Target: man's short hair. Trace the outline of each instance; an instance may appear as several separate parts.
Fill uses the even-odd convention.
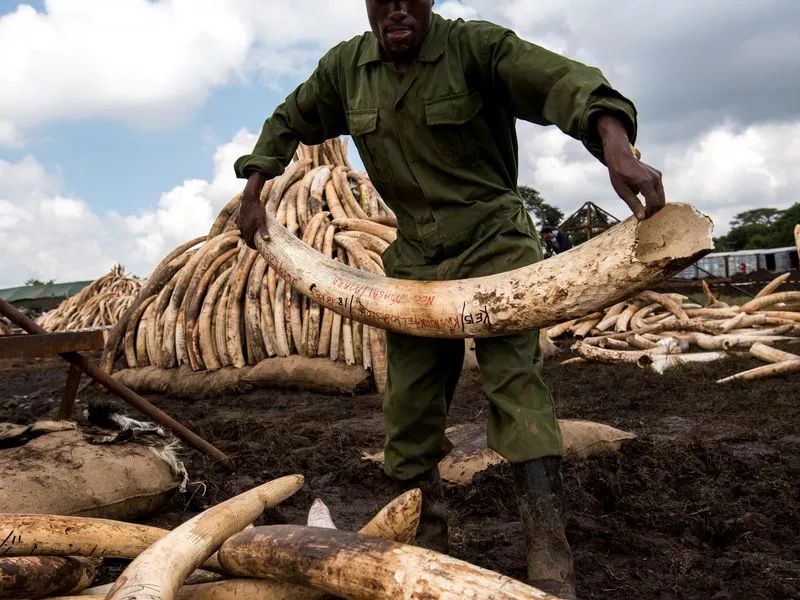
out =
[[[542,228],[541,233],[552,233],[553,231],[552,227],[546,226]]]

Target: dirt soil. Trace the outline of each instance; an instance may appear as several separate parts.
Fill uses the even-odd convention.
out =
[[[656,376],[629,366],[547,364],[545,374],[553,389],[559,417],[597,420],[638,434],[619,454],[596,457],[564,467],[569,506],[568,536],[574,549],[579,590],[581,598],[619,598],[752,599],[800,598],[800,379],[784,378],[720,387],[713,382],[720,376],[756,365],[751,359],[740,358]],[[383,438],[379,396],[333,397],[276,390],[265,390],[201,402],[151,396],[153,401],[233,457],[239,469],[231,474],[196,452],[186,450],[185,459],[193,483],[187,495],[176,497],[169,509],[148,521],[153,525],[174,526],[208,506],[266,480],[290,473],[303,473],[308,480],[303,490],[261,519],[263,523],[303,523],[314,497],[326,501],[339,528],[357,529],[396,493],[391,482],[372,464],[362,460],[362,452],[379,449]],[[450,488],[452,555],[524,580],[525,561],[521,530],[507,466],[486,471],[467,487]],[[10,360],[0,364],[0,420],[23,422],[54,415],[66,369],[56,361],[38,360],[24,365]],[[485,420],[487,405],[475,373],[464,373],[452,410],[452,424]],[[80,392],[79,409],[91,400],[111,398],[91,386]],[[107,580],[120,566],[105,573]]]

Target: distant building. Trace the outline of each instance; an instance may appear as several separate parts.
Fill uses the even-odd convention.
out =
[[[29,285],[11,288],[0,289],[0,297],[18,308],[24,308],[37,313],[45,312],[56,307],[64,300],[76,294],[93,281],[89,280],[76,282]]]
[[[739,274],[746,274],[754,271],[763,270],[779,273],[798,268],[798,251],[795,246],[779,248],[743,250],[739,251],[710,253],[680,273],[676,277],[684,279],[701,279],[707,277],[727,278]]]

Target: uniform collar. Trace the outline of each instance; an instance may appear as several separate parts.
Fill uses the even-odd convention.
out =
[[[444,52],[446,41],[446,34],[445,19],[434,13],[430,28],[416,59],[421,62],[434,62],[440,58]],[[366,42],[362,47],[357,64],[359,67],[374,62],[378,62],[382,60],[379,43],[374,34],[370,32],[367,36]]]

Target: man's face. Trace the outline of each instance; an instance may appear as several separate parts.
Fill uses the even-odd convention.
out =
[[[392,60],[406,60],[413,59],[419,51],[430,26],[432,18],[432,10],[435,0],[407,0],[401,1],[379,0],[366,0],[367,13],[372,30],[388,58]]]

